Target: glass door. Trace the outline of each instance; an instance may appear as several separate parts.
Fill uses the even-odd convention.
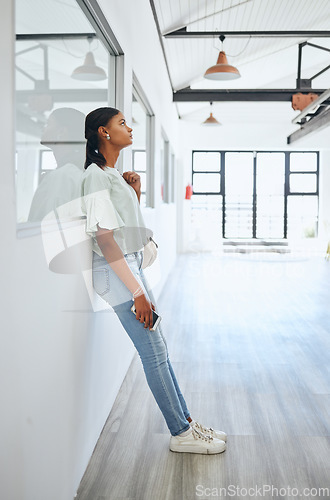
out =
[[[287,233],[289,238],[305,238],[316,237],[318,232],[318,196],[319,192],[318,165],[318,154],[315,152],[291,152],[289,161],[287,193],[288,191],[287,216]]]
[[[270,238],[279,239],[284,237],[284,226],[283,222],[284,218],[285,190],[285,153],[257,153],[256,170],[256,238]]]
[[[224,237],[229,238],[253,238],[253,205],[254,183],[254,163],[253,152],[227,152],[225,155],[225,214]]]

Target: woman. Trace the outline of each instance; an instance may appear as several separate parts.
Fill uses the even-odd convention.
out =
[[[140,176],[134,172],[126,172],[121,176],[115,166],[120,152],[124,148],[132,144],[132,129],[128,126],[122,113],[116,109],[108,107],[97,109],[88,114],[85,121],[86,153],[85,172],[83,176],[82,188],[83,210],[87,217],[86,232],[93,237],[93,286],[98,294],[111,305],[139,353],[149,386],[164,417],[171,434],[170,447],[171,451],[210,454],[222,453],[226,447],[226,434],[203,426],[192,420],[169,360],[166,341],[159,325],[155,331],[151,331],[152,321],[152,310],[155,310],[155,300],[142,270],[143,246],[147,241],[146,230],[139,204],[141,192]],[[136,310],[135,316],[131,310],[133,299]]]

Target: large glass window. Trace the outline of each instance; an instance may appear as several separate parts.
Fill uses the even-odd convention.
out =
[[[160,176],[161,184],[160,188],[161,200],[163,202],[167,202],[167,181],[168,177],[169,157],[169,142],[164,132],[162,130],[160,156],[161,154],[160,172]]]
[[[287,187],[288,196],[287,211],[287,231],[288,237],[295,238],[313,237],[317,236],[318,230],[318,185],[319,179],[318,170],[318,154],[314,152],[308,153],[303,152],[299,153],[293,152],[289,154],[287,163],[289,184]]]
[[[244,237],[248,238],[252,236],[253,222],[253,153],[240,153],[231,152],[225,154],[225,237]]]
[[[83,171],[85,152],[84,125],[85,115],[93,109],[104,106],[115,105],[115,55],[99,36],[96,28],[87,18],[75,0],[66,0],[62,2],[50,0],[16,0],[16,158],[17,222],[21,223],[41,221],[49,212],[72,201],[80,196],[80,176]],[[78,214],[68,209],[67,216],[74,216]]]
[[[176,181],[175,183],[176,177],[175,159],[175,155],[171,150],[170,161],[170,182],[169,180],[170,194],[169,201],[173,203],[175,202],[175,191]]]
[[[220,172],[220,152],[198,152],[194,152],[193,171],[196,172]]]
[[[318,220],[318,192],[319,172],[317,152],[259,152],[193,151],[192,177],[193,181],[192,212],[193,223],[207,225],[211,219],[210,215],[222,213],[222,217],[215,216],[223,237],[228,238],[249,238],[274,239],[317,236]]]
[[[292,238],[313,237],[317,236],[318,208],[318,198],[314,196],[298,195],[300,196],[288,196],[288,237]]]
[[[285,157],[284,153],[265,153],[259,152],[256,158],[256,234],[257,238],[284,238],[284,226],[283,221],[285,201]]]
[[[219,193],[221,188],[220,161],[220,153],[216,152],[194,152],[193,173],[193,181],[194,193],[205,192]]]
[[[152,118],[153,114],[149,104],[134,74],[133,77],[132,113],[133,142],[132,157],[132,169],[140,175],[141,183],[141,192],[140,205],[144,207],[152,205],[152,195],[151,191],[152,187],[152,170],[154,162],[152,161],[153,153],[153,143]]]
[[[197,238],[203,239],[203,234],[207,235],[208,238],[213,237],[215,242],[219,242],[222,236],[223,224],[223,213],[222,209],[223,205],[223,174],[221,166],[221,153],[209,151],[193,151],[193,164],[192,181],[193,185],[192,206],[192,226]]]
[[[145,110],[136,96],[136,92],[133,92],[132,101],[132,123],[134,142],[133,140],[132,158],[133,170],[140,175],[141,183],[141,191],[140,206],[146,206],[146,193],[147,189],[146,182],[147,160],[147,115]]]
[[[161,133],[160,162],[160,178],[161,184],[160,188],[161,200],[164,203],[170,203],[174,201],[175,179],[175,159],[172,147],[164,130],[162,128]]]

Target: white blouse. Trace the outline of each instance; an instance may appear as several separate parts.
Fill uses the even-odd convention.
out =
[[[86,233],[90,235],[93,239],[93,249],[99,256],[103,255],[97,243],[95,235],[97,228],[97,224],[102,228],[114,230],[114,237],[123,254],[135,252],[143,249],[143,247],[148,241],[148,237],[153,235],[151,230],[146,228],[137,196],[136,192],[125,180],[121,175],[116,168],[108,167],[103,167],[104,171],[93,162],[86,170],[83,174],[81,198],[82,200],[82,211],[86,218]]]

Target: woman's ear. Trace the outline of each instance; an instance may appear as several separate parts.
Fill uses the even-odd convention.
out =
[[[100,126],[98,129],[99,134],[103,137],[105,138],[108,134],[108,133],[105,128],[104,126]]]

